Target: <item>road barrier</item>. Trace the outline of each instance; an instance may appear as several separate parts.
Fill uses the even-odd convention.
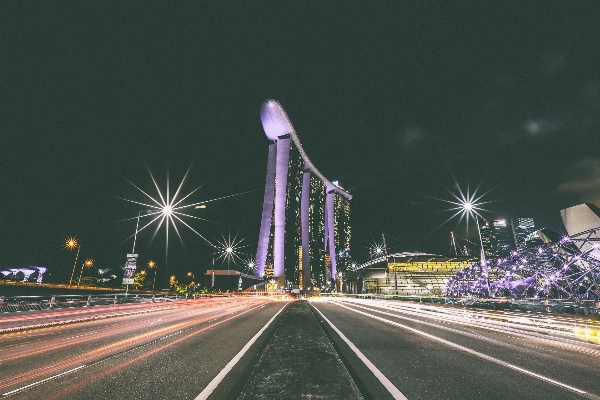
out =
[[[107,294],[89,294],[75,295],[71,294],[63,295],[35,296],[0,296],[0,313],[20,312],[36,310],[59,309],[81,307],[90,307],[102,305],[109,305],[135,303],[162,302],[180,301],[189,299],[212,298],[239,297],[261,297],[266,296],[262,293],[230,292],[228,293],[204,294],[198,293],[188,296],[177,294],[130,294],[123,293]],[[282,298],[289,299],[290,295],[272,294],[269,297],[275,300]]]
[[[177,295],[127,294],[123,293],[116,294],[89,295],[63,295],[41,296],[4,296],[2,302],[0,302],[0,313],[29,311],[34,310],[59,309],[81,307],[88,307],[100,305],[155,302],[172,301],[181,300],[183,296]]]

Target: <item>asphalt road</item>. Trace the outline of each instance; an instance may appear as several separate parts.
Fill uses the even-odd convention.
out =
[[[331,327],[335,326],[375,367],[382,374],[408,399],[541,399],[600,398],[600,346],[589,342],[590,336],[585,336],[581,327],[592,324],[591,328],[597,333],[600,326],[593,320],[560,316],[542,316],[519,312],[486,311],[386,301],[316,301],[312,303],[323,315],[323,324],[340,346],[341,353],[345,355],[349,369],[366,382],[366,387],[375,387],[373,374]],[[372,398],[383,398],[383,394],[377,393]]]
[[[0,397],[14,399],[310,399],[383,399],[387,398],[430,399],[600,399],[600,347],[597,343],[597,321],[580,318],[475,310],[389,301],[339,299],[289,302],[262,298],[220,298],[182,301],[163,309],[149,303],[147,310],[139,306],[126,314],[23,330],[26,321],[39,321],[43,314],[23,314],[20,331],[0,333]],[[16,324],[14,316],[0,316],[0,330],[6,324]],[[70,320],[68,310],[54,317],[54,323]]]
[[[30,399],[194,399],[215,376],[266,323],[277,312],[288,303],[259,299],[204,299],[179,303],[176,308],[135,314],[10,333],[0,336],[0,391],[3,397]]]

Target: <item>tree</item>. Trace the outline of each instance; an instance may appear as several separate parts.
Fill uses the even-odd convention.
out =
[[[147,274],[145,270],[141,270],[141,271],[136,273],[134,276],[134,282],[132,286],[135,289],[143,289],[151,286],[153,284],[148,280],[147,279]]]

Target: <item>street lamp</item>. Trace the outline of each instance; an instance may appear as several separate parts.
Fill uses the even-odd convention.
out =
[[[150,260],[147,264],[148,268],[153,269],[155,273],[154,276],[154,278],[152,292],[154,295],[156,276],[157,268],[156,263],[152,260]]]
[[[471,198],[464,198],[458,203],[462,210],[463,215],[467,215],[467,224],[468,222],[468,217],[473,216],[475,220],[477,226],[479,239],[480,243],[480,262],[487,284],[488,297],[492,295],[488,273],[487,262],[486,263],[485,253],[479,220],[479,215],[476,210],[478,204],[474,204],[477,199],[473,199],[475,195]]]
[[[82,264],[80,275],[77,286],[79,287],[83,272],[83,269],[86,268],[90,268],[93,266],[94,262],[94,260],[90,258],[87,258]]]
[[[71,288],[74,274],[76,267],[77,262],[80,249],[80,244],[77,238],[75,237],[71,237],[67,239],[66,240],[64,246],[66,249],[73,250],[73,248],[77,247],[78,248],[73,268],[71,277],[70,279],[69,288]]]
[[[256,265],[253,260],[250,260],[247,265],[248,271],[253,274],[254,274]]]
[[[191,277],[191,281],[189,285],[195,289],[195,274],[192,272],[188,272],[187,275],[190,279]]]

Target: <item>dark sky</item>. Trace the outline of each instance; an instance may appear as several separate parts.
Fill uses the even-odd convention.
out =
[[[211,240],[237,236],[248,254],[254,253],[258,235],[268,147],[260,121],[260,104],[270,98],[278,100],[287,112],[311,160],[329,180],[337,180],[352,193],[353,252],[358,261],[366,257],[368,245],[385,233],[391,250],[449,254],[451,228],[466,236],[455,220],[435,230],[450,214],[447,204],[426,196],[450,200],[455,178],[461,187],[488,191],[485,218],[533,216],[540,227],[562,228],[559,210],[586,201],[600,205],[600,2],[537,2],[403,2],[235,2],[2,2],[1,69],[0,268],[44,265],[59,274],[69,273],[75,255],[61,248],[64,239],[75,234],[82,241],[81,257],[93,257],[102,268],[123,264],[131,246],[136,220],[122,221],[147,208],[117,199],[148,200],[126,178],[154,197],[157,193],[145,165],[152,171],[164,191],[168,169],[173,192],[191,164],[183,194],[204,185],[188,199],[193,202],[256,190],[191,212],[212,222],[186,219],[193,228]],[[200,238],[180,224],[184,247],[171,230],[168,267],[176,272],[207,267],[213,252]],[[136,249],[143,264],[152,258],[164,266],[164,227],[152,242],[149,228],[139,235]]]

